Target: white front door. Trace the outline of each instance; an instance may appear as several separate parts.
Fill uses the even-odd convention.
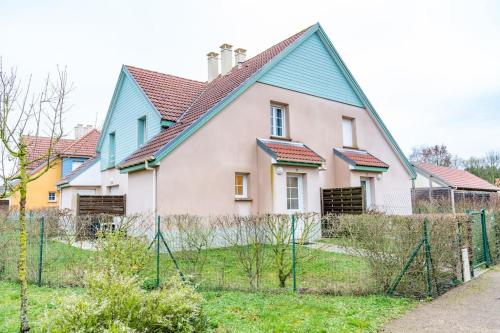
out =
[[[363,196],[365,211],[369,211],[372,207],[372,194],[371,183],[370,178],[361,178],[360,181],[363,192],[364,198]]]
[[[303,211],[303,189],[302,174],[287,173],[286,187],[287,211],[292,212],[299,212]]]
[[[303,179],[303,174],[287,173],[286,188],[287,210],[290,214],[304,212],[304,202]],[[304,221],[300,218],[296,220],[295,229],[295,238],[297,239],[301,238],[304,228]]]

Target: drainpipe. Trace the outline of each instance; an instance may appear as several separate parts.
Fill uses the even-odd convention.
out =
[[[155,217],[157,213],[157,170],[154,166],[153,168],[149,167],[149,163],[147,158],[144,162],[145,164],[145,170],[148,170],[153,171],[153,211]]]

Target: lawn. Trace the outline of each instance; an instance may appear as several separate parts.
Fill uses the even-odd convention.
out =
[[[298,249],[297,272],[297,288],[313,291],[341,294],[364,294],[375,290],[369,274],[369,267],[363,258],[311,249],[304,247]],[[192,276],[200,289],[207,290],[234,289],[243,290],[251,287],[239,260],[238,248],[234,247],[203,250],[198,254],[194,251],[188,252],[173,252],[183,274]],[[43,283],[50,286],[81,286],[84,272],[91,262],[93,257],[97,252],[83,249],[69,245],[57,240],[49,239],[45,241],[43,257]],[[17,263],[18,251],[17,240],[13,237],[6,241],[5,234],[0,240],[0,251],[4,254],[0,259],[0,279],[15,281],[17,277]],[[261,290],[279,289],[274,257],[270,246],[265,246],[264,251],[263,268],[261,282],[259,286]],[[39,244],[36,239],[30,238],[28,246],[28,278],[31,283],[36,283],[38,274]],[[168,280],[172,275],[177,274],[172,259],[162,246],[162,252],[160,258],[160,275],[162,280]],[[154,278],[156,274],[156,258],[153,246],[147,268],[143,274],[143,278]],[[291,289],[291,278],[287,282],[287,288]],[[291,257],[291,249],[287,255],[289,261]]]
[[[413,307],[417,302],[406,299],[383,296],[365,296],[361,297],[347,296],[338,297],[313,295],[298,295],[290,293],[251,293],[232,291],[222,292],[203,292],[206,302],[206,311],[217,332],[376,332],[385,322],[402,314]],[[73,293],[81,293],[83,289],[73,288],[54,288],[30,286],[29,290],[30,300],[30,317],[33,328],[32,332],[38,332],[40,328],[40,321],[45,310],[54,308],[57,303],[57,299]],[[10,282],[0,282],[0,332],[17,332],[18,302],[18,285]]]

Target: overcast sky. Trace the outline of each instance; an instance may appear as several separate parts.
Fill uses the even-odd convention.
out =
[[[70,80],[75,86],[71,99],[72,109],[67,113],[66,129],[72,136],[72,128],[76,123],[94,124],[97,116],[97,127],[102,126],[122,63],[194,79],[206,80],[206,53],[217,49],[224,42],[247,49],[250,57],[315,22],[321,24],[351,71],[404,151],[408,154],[413,146],[438,143],[446,143],[452,153],[462,156],[481,155],[490,150],[500,150],[500,1],[359,1],[348,0],[342,1],[239,1],[235,0],[199,1],[62,1],[46,0],[42,1],[0,0],[0,52],[5,66],[16,66],[21,75],[32,73],[39,82],[47,72],[54,71],[57,65],[67,66]]]

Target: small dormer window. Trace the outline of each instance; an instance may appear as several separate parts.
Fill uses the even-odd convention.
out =
[[[286,137],[287,133],[286,128],[286,109],[284,106],[272,105],[271,108],[271,120],[271,135],[277,137]]]

